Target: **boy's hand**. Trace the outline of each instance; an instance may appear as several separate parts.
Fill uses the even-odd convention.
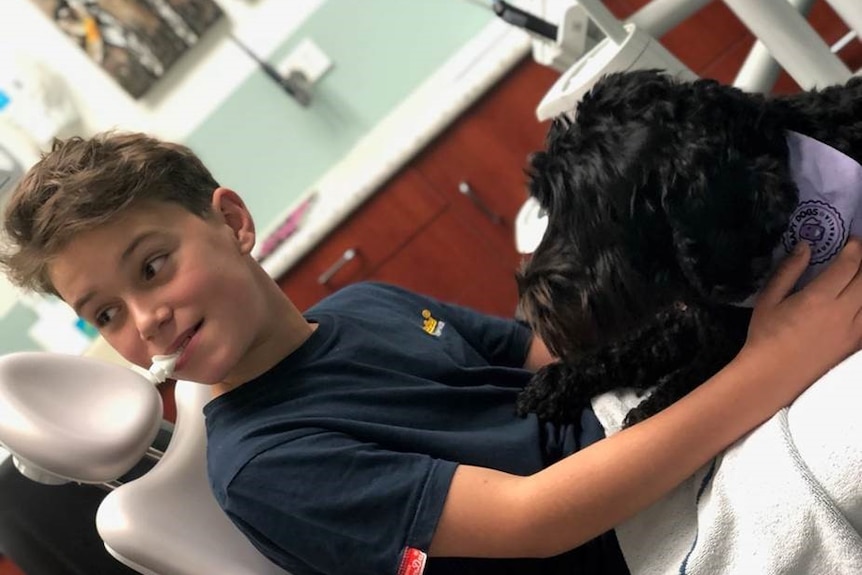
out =
[[[805,241],[799,243],[800,248],[786,258],[759,295],[752,316],[747,340],[742,353],[750,353],[757,350],[758,358],[771,357],[792,375],[792,380],[810,383],[859,348],[862,343],[862,240],[852,237],[839,254],[823,272],[801,291],[788,296],[810,260],[810,249]]]

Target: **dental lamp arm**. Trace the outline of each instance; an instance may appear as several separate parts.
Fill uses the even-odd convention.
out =
[[[495,14],[511,25],[522,28],[545,39],[555,42],[557,41],[558,30],[557,26],[530,13],[508,3],[502,0],[494,0],[492,7]]]

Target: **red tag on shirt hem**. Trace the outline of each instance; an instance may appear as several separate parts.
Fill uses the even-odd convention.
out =
[[[410,547],[406,547],[403,552],[400,565],[398,570],[397,575],[423,575],[427,557],[426,553],[418,549]]]

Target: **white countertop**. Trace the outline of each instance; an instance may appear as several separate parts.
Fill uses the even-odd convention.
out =
[[[270,276],[278,278],[286,272],[415,155],[493,85],[531,50],[531,39],[526,33],[499,20],[494,20],[418,88],[368,134],[335,166],[330,170],[278,218],[271,228],[260,230],[259,245],[307,198],[316,193],[316,200],[306,214],[299,229],[265,258],[262,264]]]

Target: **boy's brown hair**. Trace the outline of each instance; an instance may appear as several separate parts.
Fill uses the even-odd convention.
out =
[[[144,200],[170,201],[181,205],[195,215],[206,218],[210,214],[212,194],[219,184],[197,156],[186,146],[161,141],[145,134],[106,132],[89,139],[77,137],[55,141],[50,151],[30,169],[12,193],[5,208],[3,225],[5,236],[0,262],[11,282],[23,288],[57,295],[46,270],[50,260],[79,233],[110,221],[129,207]]]

